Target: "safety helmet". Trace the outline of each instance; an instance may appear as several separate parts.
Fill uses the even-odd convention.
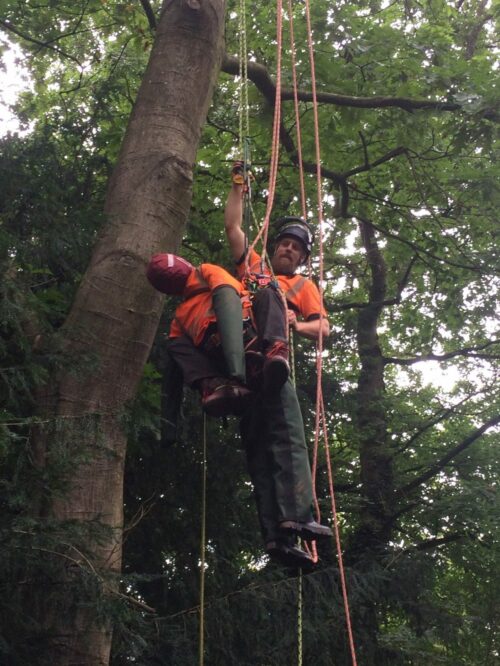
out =
[[[289,236],[298,240],[302,245],[306,254],[305,260],[307,260],[312,250],[312,246],[314,242],[314,233],[310,224],[302,218],[293,216],[281,217],[277,222],[277,233],[274,239],[275,243],[277,243],[283,238]]]
[[[153,256],[151,259],[147,269],[146,276],[153,287],[162,292],[169,295],[182,295],[188,278],[194,267],[186,260],[174,254],[169,254],[161,253]]]

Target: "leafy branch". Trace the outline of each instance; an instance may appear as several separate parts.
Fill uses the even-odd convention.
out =
[[[373,161],[369,160],[367,148],[364,138],[360,133],[364,151],[364,164],[344,172],[338,172],[321,165],[320,168],[321,177],[332,182],[340,191],[340,208],[339,215],[344,218],[349,216],[348,208],[349,206],[349,187],[354,187],[348,183],[348,179],[352,176],[372,169],[391,160],[400,155],[406,154],[407,150],[403,145],[390,150],[386,153]],[[279,134],[281,143],[289,156],[294,166],[299,166],[298,153],[293,138],[281,121]],[[317,175],[317,166],[316,162],[302,161],[302,167],[305,173]],[[273,95],[267,100],[272,108],[275,102]]]
[[[423,255],[440,263],[467,270],[478,272],[486,271],[486,267],[479,265],[461,263],[438,255],[428,250],[417,243],[408,239],[404,238],[398,234],[383,228],[371,222],[372,226],[384,236],[393,239],[406,245],[411,248],[420,255]],[[491,268],[491,272],[495,272],[495,270]],[[413,219],[408,221],[413,223]]]
[[[462,110],[462,105],[456,102],[444,102],[431,100],[402,97],[376,96],[366,97],[354,96],[318,91],[317,96],[317,102],[347,107],[371,109],[388,108],[399,108],[408,112],[413,112],[419,110],[447,111],[452,112]],[[276,94],[276,85],[265,66],[254,61],[247,61],[248,77],[267,99],[274,99]],[[239,59],[226,54],[223,59],[221,69],[225,74],[239,75],[240,71]],[[312,101],[312,92],[299,90],[297,94],[299,101],[308,102]],[[289,101],[294,99],[294,90],[282,89],[281,94],[281,101]],[[490,111],[484,116],[491,120],[497,120],[497,114]]]
[[[442,354],[437,354],[431,353],[411,358],[384,357],[384,364],[395,364],[403,366],[409,366],[424,361],[446,361],[456,357],[463,356],[471,358],[477,358],[485,360],[492,360],[500,358],[499,354],[486,354],[476,353],[488,348],[499,343],[500,340],[491,340],[483,344],[473,347],[467,347]]]
[[[417,551],[426,551],[457,541],[464,539],[467,535],[460,533],[456,533],[454,532],[442,537],[435,537],[427,539],[404,549],[401,554],[405,554]]]
[[[394,297],[377,302],[376,301],[364,302],[350,302],[337,304],[330,302],[325,302],[325,306],[328,312],[339,312],[354,309],[361,309],[374,306],[387,306],[400,305],[402,298],[402,294],[408,283],[412,268],[419,255],[415,254],[410,261],[401,280],[398,282],[396,295]],[[365,223],[369,223],[366,219]]]
[[[487,421],[471,433],[443,456],[425,472],[394,492],[396,496],[403,496],[408,494],[418,487],[438,474],[445,468],[448,463],[474,443],[478,439],[490,428],[500,423],[500,414],[492,417]]]
[[[10,32],[16,35],[26,41],[55,52],[59,55],[74,62],[81,68],[83,66],[76,57],[54,45],[50,42],[44,42],[22,32],[17,28],[8,20],[0,20],[0,25]]]
[[[446,407],[442,405],[440,409],[431,417],[421,424],[409,438],[395,451],[394,456],[397,456],[404,452],[410,447],[426,432],[453,415],[462,414],[462,409],[469,401],[478,396],[484,396],[491,388],[490,386],[489,389],[476,391],[469,393],[456,403]],[[406,469],[406,472],[411,471]]]

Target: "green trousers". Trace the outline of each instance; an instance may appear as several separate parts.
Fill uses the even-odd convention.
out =
[[[212,295],[213,306],[217,320],[217,327],[220,339],[224,359],[227,369],[227,375],[245,384],[245,363],[243,339],[243,330],[242,307],[240,297],[231,286],[223,286],[216,289]]]
[[[302,415],[294,386],[289,380],[276,395],[257,395],[254,405],[244,416],[241,422],[241,434],[246,451],[249,472],[252,480],[263,537],[266,543],[275,540],[278,535],[278,524],[285,520],[307,522],[312,519],[312,482],[308,451],[306,445]]]

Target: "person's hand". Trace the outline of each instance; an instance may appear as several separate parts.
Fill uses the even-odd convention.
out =
[[[296,330],[298,321],[297,318],[296,314],[293,310],[289,309],[288,308],[287,313],[288,326],[294,330]]]
[[[234,161],[231,172],[232,182],[235,184],[242,185],[244,182],[244,161]]]
[[[239,160],[234,162],[231,172],[232,180],[233,184],[241,185],[245,185],[245,166],[243,161]],[[246,176],[247,181],[253,181],[254,177],[250,169],[250,165],[247,165]]]

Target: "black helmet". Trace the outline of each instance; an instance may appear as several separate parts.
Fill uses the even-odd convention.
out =
[[[277,233],[274,240],[277,244],[283,237],[290,236],[300,241],[304,248],[307,260],[310,255],[314,241],[314,233],[311,225],[302,218],[293,216],[286,216],[277,220]]]

